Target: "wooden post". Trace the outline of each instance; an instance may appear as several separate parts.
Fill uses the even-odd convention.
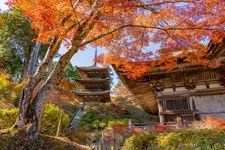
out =
[[[99,149],[104,150],[104,132],[102,131],[101,146],[101,148]]]
[[[159,116],[160,124],[163,125],[164,125],[165,120],[165,116],[161,114]]]
[[[56,138],[59,134],[61,126],[62,118],[63,113],[61,111],[60,116],[58,126],[56,134]]]
[[[183,123],[182,118],[182,116],[178,115],[177,118],[177,124],[178,128],[181,128],[182,126],[182,121]]]
[[[128,126],[128,127],[131,132],[132,128],[132,123],[131,119],[129,119]]]
[[[164,106],[164,101],[160,100],[162,101],[158,101],[158,105],[159,115],[160,124],[164,124],[165,120],[164,115],[160,114],[160,113],[164,112],[164,111],[163,107],[164,108],[163,104]]]
[[[116,148],[116,134],[114,130],[113,131],[113,149],[115,150]]]

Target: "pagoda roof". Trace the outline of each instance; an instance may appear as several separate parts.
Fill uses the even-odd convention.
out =
[[[105,82],[109,80],[109,76],[108,78],[100,79],[93,79],[89,78],[85,79],[75,79],[75,81],[85,83],[96,83]]]
[[[75,67],[80,71],[103,71],[103,70],[107,71],[108,69],[108,67],[100,67],[94,66],[91,66],[87,67]]]
[[[95,92],[91,91],[92,92],[87,91],[77,92],[79,91],[74,91],[75,94],[79,96],[83,96],[81,95],[86,96],[100,96],[109,95],[110,93],[110,91],[108,90],[106,91],[95,91],[97,92],[93,91]]]

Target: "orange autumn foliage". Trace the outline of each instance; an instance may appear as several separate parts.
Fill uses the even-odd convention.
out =
[[[75,85],[68,80],[63,79],[60,85],[62,86],[57,87],[50,91],[50,93],[49,93],[47,98],[48,102],[55,104],[59,104],[60,102],[65,101],[78,104],[80,103],[78,99],[72,91],[74,89]]]
[[[225,129],[225,120],[212,116],[207,116],[204,121],[206,125],[210,125],[218,128]]]
[[[47,44],[54,36],[60,37],[68,44],[72,44],[71,38],[79,32],[80,28],[85,27],[85,24],[93,24],[94,26],[89,29],[88,35],[84,37],[82,44],[78,46],[80,50],[84,49],[88,45],[95,47],[102,47],[108,51],[106,55],[98,57],[98,61],[104,64],[113,64],[121,66],[130,78],[134,78],[139,77],[158,64],[163,64],[163,68],[170,69],[176,66],[177,58],[173,56],[174,52],[180,52],[179,57],[185,58],[187,62],[192,62],[205,65],[211,65],[211,61],[204,59],[207,53],[207,43],[210,41],[216,44],[221,42],[225,37],[225,0],[170,0],[166,1],[154,0],[64,0],[10,0],[10,5],[17,7],[23,11],[25,15],[31,19],[32,25],[38,35],[37,40]],[[93,11],[97,11],[97,17],[92,17]],[[212,64],[219,64],[215,60]],[[131,62],[139,62],[139,64],[134,64]],[[151,45],[157,44],[157,48]],[[67,18],[64,23],[65,18]]]

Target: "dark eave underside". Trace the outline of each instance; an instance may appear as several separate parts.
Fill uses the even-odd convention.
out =
[[[75,79],[75,81],[83,83],[103,83],[101,82],[105,83],[103,82],[108,82],[109,78],[104,78],[106,79]]]
[[[74,91],[75,94],[79,96],[81,95],[94,96],[99,96],[103,95],[102,96],[111,94],[110,93],[110,92],[108,89],[107,91],[95,92],[82,92]]]
[[[101,68],[97,67],[78,67],[76,68],[80,71],[92,71],[90,72],[95,71],[108,71],[108,68],[106,67]]]

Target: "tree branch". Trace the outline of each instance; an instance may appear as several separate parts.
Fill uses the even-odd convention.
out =
[[[164,28],[156,27],[141,25],[135,25],[129,24],[127,25],[121,26],[117,28],[113,29],[112,30],[102,34],[96,37],[82,43],[81,46],[84,46],[85,45],[93,42],[108,35],[123,29],[128,27],[137,28],[151,29],[164,30],[162,31],[173,30],[213,30],[211,31],[216,30],[218,29],[206,28],[204,27],[206,26],[199,27],[195,27],[191,28],[193,27],[179,28],[172,28],[174,27]]]
[[[161,5],[165,4],[169,4],[182,3],[195,3],[195,1],[193,0],[181,0],[179,1],[168,1],[158,2],[146,4],[141,4],[136,6],[140,7],[153,6]]]

